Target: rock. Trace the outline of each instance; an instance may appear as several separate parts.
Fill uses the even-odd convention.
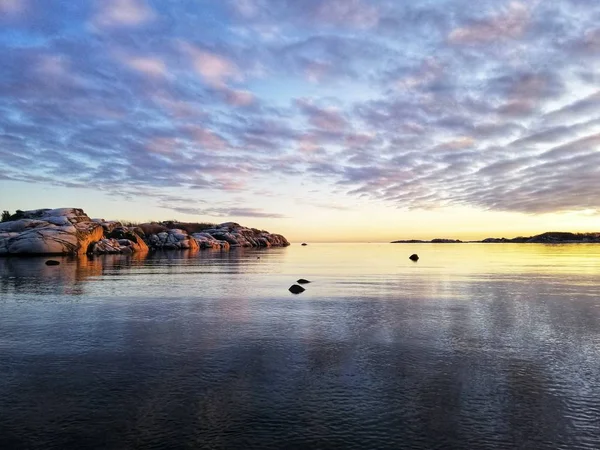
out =
[[[149,252],[148,246],[138,233],[143,233],[142,229],[131,227],[126,227],[117,222],[111,221],[107,222],[103,221],[95,220],[103,226],[105,238],[95,243],[92,247],[90,253],[99,254],[115,254],[120,253],[125,254]]]
[[[310,281],[302,278],[300,279],[298,279],[297,282],[299,284],[305,284],[310,283]]]
[[[98,223],[94,222],[86,215],[82,209],[74,208],[62,208],[60,209],[44,209],[28,211],[21,211],[16,220],[0,223],[0,255],[25,254],[44,254],[78,255],[85,254],[93,243],[103,238],[103,227]]]
[[[48,260],[44,263],[48,266],[56,266],[60,264],[60,262],[55,260]]]
[[[419,256],[417,254],[413,254],[408,258],[411,260],[415,262],[419,260]]]
[[[213,239],[220,242],[227,242],[230,247],[278,247],[290,245],[286,238],[281,235],[267,232],[267,231],[244,227],[234,222],[227,222],[205,230],[201,233],[194,233],[193,236],[197,241],[204,241],[204,244],[200,243],[200,245],[209,245],[213,248],[217,248],[215,244],[210,241]]]
[[[196,233],[192,235],[193,239],[198,243],[200,249],[230,250],[230,246],[229,242],[225,241],[218,240],[208,233],[204,232]]]
[[[306,246],[309,244],[305,243],[302,243],[301,246]]]
[[[305,291],[305,290],[302,286],[295,284],[289,288],[289,291],[294,294],[299,294]]]
[[[168,229],[157,234],[153,234],[147,237],[149,247],[153,249],[173,249],[182,250],[182,249],[195,251],[201,249],[195,238],[189,236],[185,230],[175,229]]]

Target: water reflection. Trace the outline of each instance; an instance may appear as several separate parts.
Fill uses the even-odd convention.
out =
[[[425,448],[600,448],[600,287],[591,282],[598,277],[598,249],[564,248],[487,246],[468,250],[469,246],[418,247],[420,264],[405,261],[414,250],[397,246],[310,246],[259,252],[249,251],[152,254],[140,261],[117,257],[63,261],[64,276],[38,265],[40,272],[0,259],[3,301],[0,308],[0,448]],[[286,289],[299,275],[313,280],[303,295],[293,297]],[[65,289],[79,288],[74,297]]]

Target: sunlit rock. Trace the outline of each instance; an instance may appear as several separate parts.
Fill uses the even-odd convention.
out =
[[[197,250],[200,248],[195,239],[189,236],[185,230],[175,229],[168,229],[168,230],[147,236],[147,241],[150,248],[157,249],[178,249]]]
[[[257,247],[286,246],[290,245],[286,238],[281,235],[269,233],[268,231],[245,227],[233,222],[226,222],[204,231],[206,233],[219,240],[228,242],[232,247]]]
[[[91,245],[103,237],[103,229],[101,225],[92,221],[80,208],[63,208],[59,209],[44,209],[28,211],[17,211],[16,220],[0,223],[0,255],[17,254],[83,254],[87,252]]]
[[[229,250],[230,246],[229,242],[215,239],[211,234],[204,232],[194,233],[192,236],[196,241],[201,249]]]

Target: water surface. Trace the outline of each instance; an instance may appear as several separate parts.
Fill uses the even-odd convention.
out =
[[[43,258],[0,258],[0,448],[56,449],[71,448],[261,448],[380,448],[449,449],[453,448],[600,449],[600,245],[475,244],[314,244],[280,249],[156,253],[148,256],[109,256],[77,259],[61,258],[61,266],[47,267]],[[301,295],[291,295],[286,289],[300,276],[313,281]],[[415,252],[422,256],[417,264],[407,259]]]

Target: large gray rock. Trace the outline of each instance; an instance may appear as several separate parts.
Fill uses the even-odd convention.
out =
[[[224,240],[218,240],[208,233],[203,232],[191,234],[196,241],[201,249],[207,249],[226,250],[230,249],[230,243]]]
[[[287,246],[291,244],[282,235],[269,233],[268,231],[245,227],[233,222],[225,222],[203,232],[210,235],[215,239],[228,242],[231,247],[258,247]]]
[[[74,208],[63,208],[59,209],[44,209],[19,212],[19,219],[11,221],[0,223],[0,255],[25,254],[51,255],[49,254],[84,254],[89,250],[92,244],[103,238],[103,230],[102,226],[94,222],[86,215],[82,209]]]
[[[171,229],[147,236],[147,242],[149,247],[155,249],[175,249],[198,250],[199,246],[195,239],[189,236],[185,230],[175,229]]]

